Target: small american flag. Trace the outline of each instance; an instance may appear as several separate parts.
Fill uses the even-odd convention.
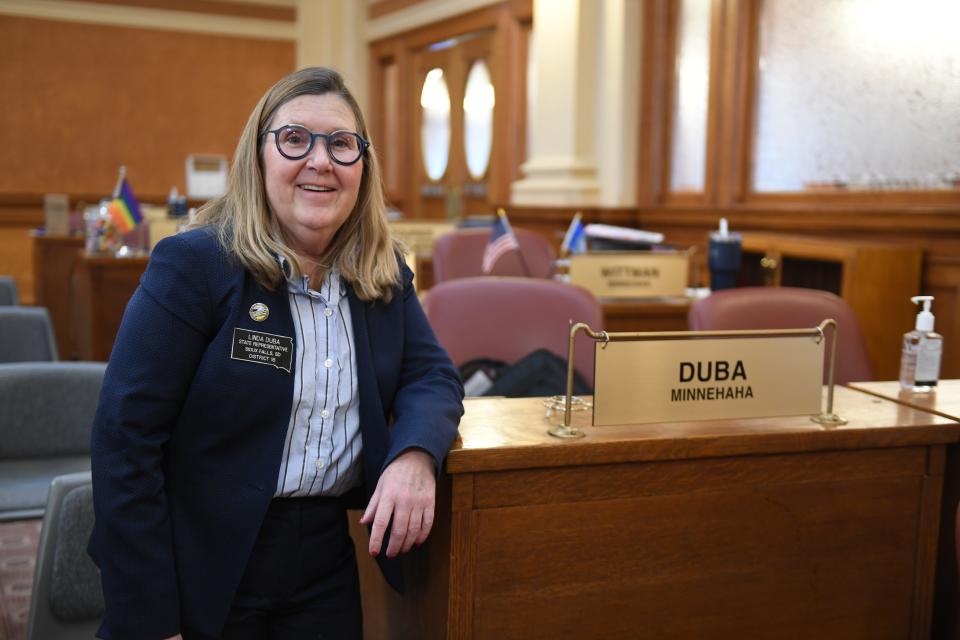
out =
[[[491,273],[496,263],[502,256],[511,251],[519,250],[519,245],[503,209],[499,209],[497,218],[492,227],[489,241],[484,251],[482,262],[482,271],[486,274]]]

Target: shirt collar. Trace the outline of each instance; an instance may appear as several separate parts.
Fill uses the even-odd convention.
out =
[[[288,291],[293,293],[310,297],[318,297],[330,305],[337,305],[345,292],[343,286],[342,279],[338,268],[334,267],[329,270],[321,283],[319,291],[309,288],[309,277],[303,274],[299,280],[293,277],[292,268],[282,255],[277,255],[277,259],[286,280]]]

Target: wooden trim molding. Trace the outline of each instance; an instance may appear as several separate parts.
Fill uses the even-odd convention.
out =
[[[399,11],[420,3],[425,0],[374,0],[368,7],[368,19],[373,20]]]
[[[669,79],[671,75],[668,69],[673,64],[666,62],[669,36],[666,24],[669,5],[663,0],[652,0],[643,4],[641,52],[640,104],[637,164],[637,200],[640,206],[654,206],[660,203],[664,196],[663,185],[669,182],[669,157],[664,154],[669,148],[668,112],[670,107],[672,91]]]
[[[372,42],[442,21],[493,5],[501,4],[503,0],[423,0],[413,3],[400,0],[384,0],[384,2],[375,4],[370,7],[369,20],[366,34],[368,42]],[[375,17],[373,12],[377,4],[386,4],[395,5],[396,9],[389,8]]]
[[[139,0],[135,3],[109,0],[95,2],[72,0],[0,0],[0,14],[57,21],[169,31],[213,34],[286,41],[296,41],[296,19],[291,19],[287,10],[264,7],[269,18],[244,15],[245,8],[251,6],[242,3],[198,2],[175,1],[161,3],[150,0]],[[177,6],[177,10],[154,8],[158,4]]]
[[[0,226],[7,225],[28,225],[38,227],[44,225],[44,194],[20,194],[0,193]],[[80,204],[94,205],[110,195],[105,193],[99,194],[67,194],[70,210],[75,211]],[[138,200],[145,205],[156,205],[165,206],[168,195],[144,194],[137,194]],[[205,200],[189,199],[188,207],[198,207],[205,203]]]
[[[180,11],[214,15],[230,16],[288,22],[296,22],[297,16],[294,0],[283,0],[274,2],[233,0],[75,0],[81,2],[118,6],[148,8],[169,11]]]

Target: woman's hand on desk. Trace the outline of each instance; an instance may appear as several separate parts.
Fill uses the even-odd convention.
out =
[[[386,552],[387,558],[393,558],[399,553],[406,553],[415,545],[422,544],[429,535],[434,519],[435,496],[436,484],[433,456],[422,450],[410,449],[401,454],[389,464],[381,475],[376,488],[361,519],[361,524],[372,524],[369,543],[369,553],[374,557],[380,553],[384,535],[392,516],[392,529]]]

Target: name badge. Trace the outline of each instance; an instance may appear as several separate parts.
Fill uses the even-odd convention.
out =
[[[293,350],[293,338],[235,327],[234,330],[231,354],[231,359],[273,366],[291,373]]]

